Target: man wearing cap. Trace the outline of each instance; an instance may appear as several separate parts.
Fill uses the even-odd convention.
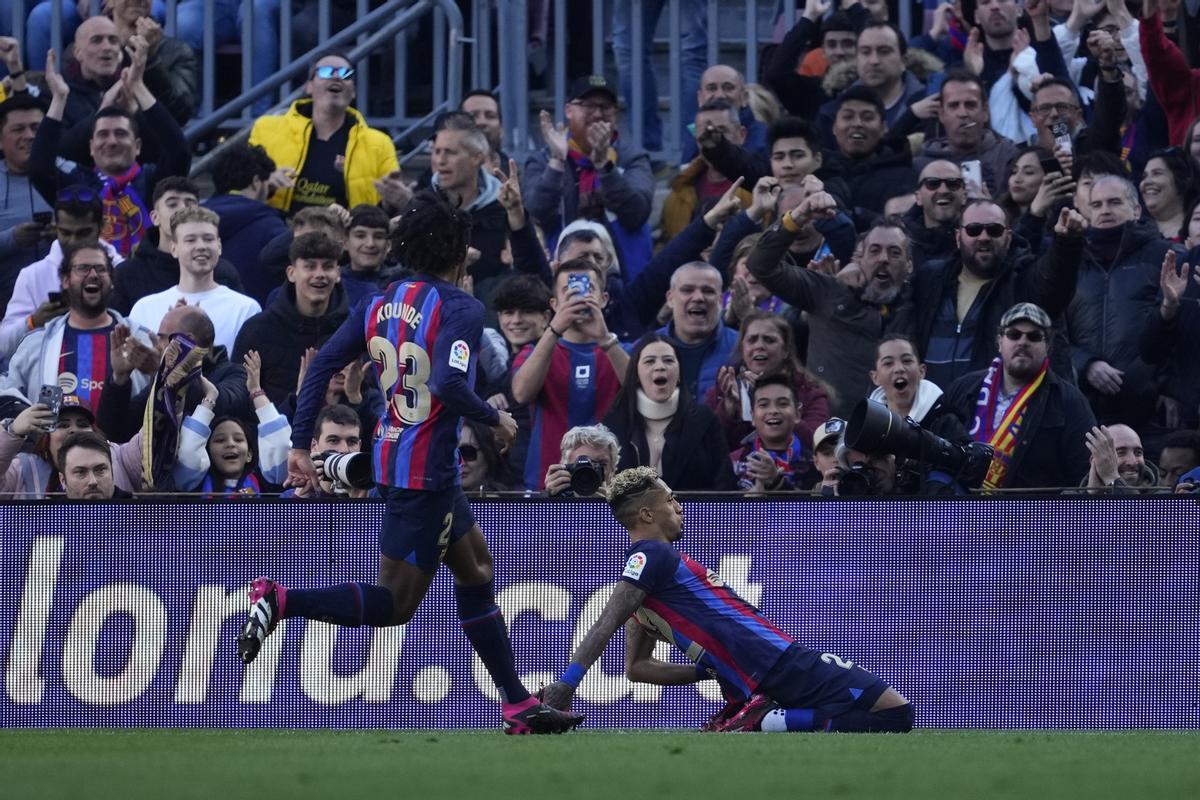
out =
[[[563,227],[579,217],[603,222],[611,234],[627,280],[632,279],[651,257],[650,218],[655,184],[649,155],[620,137],[616,128],[617,96],[608,81],[601,75],[580,77],[571,86],[565,112],[567,124],[554,124],[548,111],[541,114],[541,128],[546,147],[527,161],[522,181],[526,211],[543,227],[548,243],[554,240]]]
[[[836,452],[842,434],[846,426],[845,420],[838,417],[832,417],[816,429],[813,438],[813,461],[816,471],[821,479],[812,489],[812,493],[816,495],[822,495],[822,484],[827,481],[832,482],[836,481],[838,465]]]
[[[969,439],[990,444],[995,452],[982,486],[984,490],[1024,488],[1060,489],[1077,486],[1080,476],[1089,473],[1091,462],[1084,436],[1095,426],[1095,419],[1082,393],[1070,382],[1059,379],[1049,368],[1049,354],[1052,325],[1046,310],[1027,302],[1014,305],[1001,317],[996,342],[999,354],[987,369],[970,373],[957,380],[946,393],[946,406],[957,417]]]
[[[249,144],[262,146],[277,166],[270,183],[277,190],[266,201],[289,216],[307,206],[323,206],[336,203],[347,209],[363,203],[396,206],[409,191],[402,181],[394,146],[386,133],[369,127],[360,113],[350,106],[355,97],[354,66],[344,55],[329,53],[318,58],[311,68],[305,87],[307,98],[295,101],[285,114],[261,116],[252,127]]]
[[[965,206],[956,233],[958,250],[950,259],[930,261],[914,270],[912,318],[900,327],[913,335],[919,352],[924,353],[928,379],[945,388],[963,375],[986,367],[997,355],[994,333],[1005,310],[1024,300],[1039,306],[1053,318],[1063,312],[1072,300],[1083,256],[1087,221],[1072,209],[1063,209],[1054,228],[1054,242],[1040,258],[1030,253],[1019,238],[1015,241],[1004,210],[991,200],[974,200]],[[1070,370],[1061,368],[1056,360],[1055,369],[1064,375]]]

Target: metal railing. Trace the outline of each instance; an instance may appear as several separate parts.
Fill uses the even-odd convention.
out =
[[[644,108],[648,103],[667,108],[662,149],[652,154],[669,158],[681,153],[684,120],[680,119],[682,104],[681,44],[682,16],[680,0],[667,0],[659,20],[666,19],[666,38],[655,38],[656,31],[643,29],[642,12],[647,0],[629,0],[631,39],[631,96],[621,98],[625,106],[621,131],[640,147],[645,143]],[[473,85],[491,87],[490,66],[492,42],[481,22],[490,19],[488,9],[499,6],[495,51],[499,58],[502,113],[506,123],[506,146],[514,154],[540,146],[540,133],[529,129],[536,116],[529,108],[528,67],[528,3],[524,0],[473,0],[471,17],[474,42],[471,56]],[[778,13],[789,30],[797,18],[796,0],[706,0],[706,64],[729,63],[742,71],[749,81],[755,81],[759,66],[759,48],[772,40],[773,24]],[[550,82],[553,100],[552,113],[562,116],[567,85],[567,25],[587,24],[577,13],[568,19],[569,11],[577,6],[567,0],[553,0],[552,11],[554,19]],[[591,21],[592,73],[615,76],[615,69],[610,68],[611,24],[615,7],[615,0],[594,0]],[[645,97],[643,65],[639,56],[648,40],[658,49],[665,43],[668,69],[665,94],[659,97]],[[720,12],[742,5],[743,28],[723,35]],[[908,3],[899,2],[899,26],[906,31],[911,29],[912,13]]]

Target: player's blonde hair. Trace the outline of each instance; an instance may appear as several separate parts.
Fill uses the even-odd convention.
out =
[[[640,466],[623,470],[615,475],[608,488],[608,501],[615,518],[624,525],[630,520],[642,496],[648,491],[657,489],[660,476],[652,467]]]

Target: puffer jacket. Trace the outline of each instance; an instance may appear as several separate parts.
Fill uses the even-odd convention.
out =
[[[1152,315],[1157,313],[1159,276],[1164,255],[1174,246],[1162,238],[1153,222],[1138,222],[1125,225],[1115,261],[1103,264],[1090,235],[1074,298],[1068,306],[1066,316],[1067,330],[1072,349],[1072,360],[1080,385],[1101,424],[1123,423],[1136,428],[1153,419],[1158,393],[1158,371],[1140,358],[1139,340]],[[1105,395],[1094,389],[1086,379],[1086,371],[1092,361],[1103,360],[1124,373],[1120,390],[1116,396]]]
[[[353,121],[346,147],[344,173],[349,207],[361,204],[376,205],[381,201],[373,182],[399,168],[395,148],[391,140],[385,133],[371,128],[357,110],[350,108],[346,113]],[[312,133],[312,99],[296,100],[285,114],[263,116],[256,121],[251,131],[249,144],[263,146],[278,168],[289,167],[301,172],[305,162]],[[267,202],[272,206],[290,214],[294,191],[285,189],[275,193]]]

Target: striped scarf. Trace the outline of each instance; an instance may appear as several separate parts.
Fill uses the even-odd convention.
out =
[[[150,226],[149,211],[133,186],[133,182],[141,172],[141,165],[135,162],[130,168],[120,175],[108,176],[97,170],[97,175],[103,184],[100,196],[103,207],[103,227],[101,238],[110,243],[125,257],[129,257]]]
[[[577,142],[572,137],[568,142],[568,159],[575,165],[578,175],[579,199],[579,217],[590,219],[603,219],[603,204],[599,194],[599,174],[592,161]],[[615,166],[617,162],[617,153],[611,145],[608,149],[608,161]],[[615,130],[613,136],[613,144],[618,139]]]
[[[1004,487],[1010,464],[1026,418],[1030,400],[1043,383],[1049,368],[1049,359],[1044,360],[1037,376],[1020,390],[998,425],[994,425],[996,403],[1002,383],[1002,362],[1000,357],[996,357],[988,369],[981,386],[970,434],[975,441],[984,442],[993,447],[993,457],[981,487],[986,491]]]
[[[262,495],[261,484],[252,470],[241,476],[233,487],[226,486],[224,479],[214,475],[211,470],[206,476],[200,488],[204,499],[211,499],[218,497],[226,499],[256,497]]]
[[[174,464],[178,445],[179,432],[188,388],[200,375],[200,365],[209,349],[199,347],[185,334],[172,334],[151,384],[143,418],[142,469],[146,490],[164,489]],[[182,372],[183,376],[171,376],[176,370]]]

